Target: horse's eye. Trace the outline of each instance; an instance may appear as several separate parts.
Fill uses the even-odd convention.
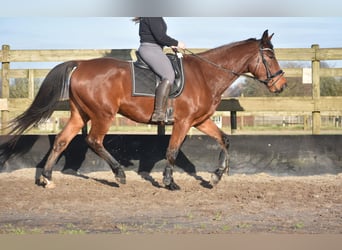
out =
[[[275,57],[276,56],[272,53],[268,53],[267,55],[270,59],[274,59]]]

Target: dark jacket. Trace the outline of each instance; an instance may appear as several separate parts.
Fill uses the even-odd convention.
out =
[[[162,47],[167,46],[169,47],[178,45],[178,40],[174,39],[167,35],[167,27],[166,23],[162,17],[141,17],[140,20],[139,30],[140,40],[141,43],[145,42],[150,43],[155,43],[161,46]]]

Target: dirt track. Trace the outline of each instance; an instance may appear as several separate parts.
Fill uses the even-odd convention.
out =
[[[35,175],[34,169],[24,169],[8,173],[0,173],[0,234],[43,233],[77,233],[149,233],[153,232],[182,233],[301,233],[342,233],[342,174],[304,177],[273,177],[265,174],[225,176],[217,186],[211,188],[206,181],[210,179],[209,173],[198,173],[197,177],[185,174],[175,173],[175,180],[182,187],[180,191],[172,192],[158,186],[162,181],[161,173],[153,173],[149,181],[143,179],[134,171],[127,171],[127,185],[117,185],[111,172],[96,172],[81,176],[66,175],[56,171],[53,175],[57,188],[50,190],[34,185]]]

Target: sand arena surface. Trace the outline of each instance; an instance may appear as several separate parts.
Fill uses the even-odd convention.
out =
[[[127,185],[118,184],[110,171],[95,172],[77,176],[67,175],[55,170],[53,178],[56,185],[56,189],[45,189],[35,185],[35,169],[22,169],[7,173],[0,173],[0,234],[37,233],[175,233],[286,233],[342,233],[342,174],[300,177],[276,177],[265,174],[224,176],[220,183],[213,187],[209,185],[210,173],[199,172],[196,176],[175,172],[174,176],[176,183],[181,186],[181,190],[172,192],[163,188],[161,172],[152,173],[147,181],[134,171],[126,171]]]

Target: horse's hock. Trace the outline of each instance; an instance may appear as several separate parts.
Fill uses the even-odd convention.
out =
[[[245,174],[266,173],[277,176],[290,175],[301,176],[323,174],[337,174],[342,172],[342,135],[235,135],[230,137],[230,174]],[[109,151],[126,169],[141,172],[163,171],[165,164],[165,154],[169,139],[168,135],[163,136],[149,135],[107,135],[104,142],[105,146]],[[197,135],[186,137],[176,162],[178,169],[190,173],[203,171],[212,172],[217,168],[216,163],[220,152],[220,148],[216,141],[206,136]],[[26,135],[19,141],[11,153],[13,157],[4,164],[1,171],[8,172],[23,168],[39,168],[43,166],[55,135],[43,136]],[[108,165],[88,148],[83,136],[79,135],[73,141],[59,160],[54,169],[59,170],[79,171],[84,173],[98,171],[110,170]],[[1,135],[0,142],[4,142],[8,137]],[[14,156],[15,152],[20,155]]]

